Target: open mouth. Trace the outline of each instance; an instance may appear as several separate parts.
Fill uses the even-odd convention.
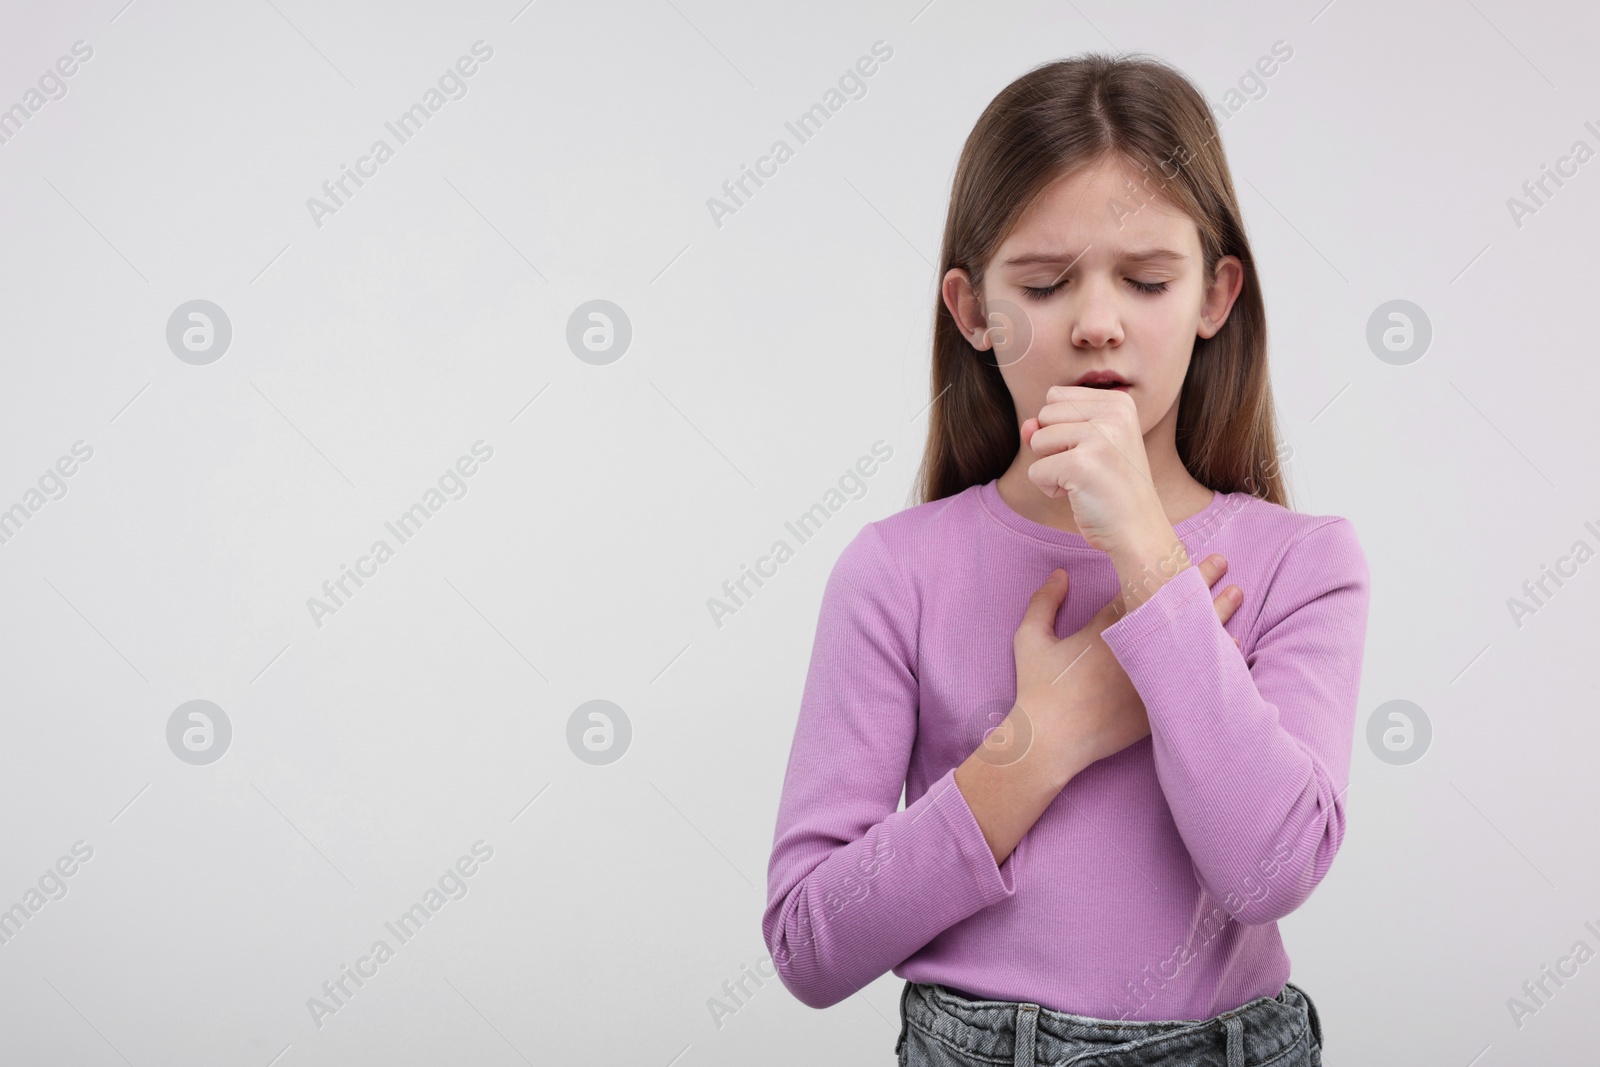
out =
[[[1084,387],[1107,389],[1115,389],[1126,391],[1131,387],[1117,372],[1103,368],[1089,371],[1081,375],[1074,384]]]

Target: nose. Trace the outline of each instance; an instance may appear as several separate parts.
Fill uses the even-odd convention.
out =
[[[1075,347],[1097,349],[1120,343],[1123,336],[1114,282],[1096,278],[1086,280],[1074,295],[1078,298],[1073,305],[1072,343]]]

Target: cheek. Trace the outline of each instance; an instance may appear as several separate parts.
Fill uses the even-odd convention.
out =
[[[1149,316],[1142,321],[1141,338],[1147,343],[1141,348],[1148,356],[1143,378],[1152,384],[1154,392],[1176,394],[1185,378],[1197,336],[1198,318],[1182,306],[1174,303],[1168,307],[1150,310]]]
[[[1142,386],[1134,391],[1133,396],[1137,414],[1138,423],[1141,435],[1147,434],[1158,418],[1152,416],[1152,403],[1147,394],[1147,387]]]
[[[1154,368],[1146,372],[1141,389],[1134,395],[1142,433],[1147,433],[1178,405],[1187,368],[1187,361],[1181,353],[1173,353]]]
[[[1036,354],[1048,343],[1040,335],[1040,326],[1036,318],[1017,306],[1004,301],[1000,308],[991,310],[991,352],[1004,374],[1025,370],[1031,362],[1037,362]]]
[[[1152,337],[1159,338],[1163,349],[1181,348],[1186,338],[1191,343],[1195,337],[1199,321],[1198,307],[1180,299],[1163,301],[1159,306],[1149,308],[1144,324]]]
[[[1026,358],[1012,365],[1006,365],[1002,356],[1001,374],[1018,413],[1034,413],[1042,403],[1043,393],[1047,386],[1037,384],[1033,379],[1033,369]]]

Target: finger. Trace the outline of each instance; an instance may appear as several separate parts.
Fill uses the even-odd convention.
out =
[[[1113,389],[1071,385],[1053,385],[1048,388],[1045,397],[1046,405],[1056,404],[1066,406],[1069,411],[1072,406],[1102,401],[1111,394],[1122,391]]]
[[[1242,602],[1242,591],[1237,585],[1230,585],[1218,593],[1212,602],[1221,622],[1227,623]],[[1213,586],[1227,570],[1227,561],[1221,554],[1213,553],[1200,561],[1196,566],[1209,587]]]
[[[1047,424],[1041,423],[1035,429],[1029,441],[1030,446],[1037,455],[1044,456],[1062,452],[1096,438],[1102,438],[1104,434],[1086,422],[1057,422]]]
[[[1205,580],[1208,587],[1213,586],[1228,569],[1227,560],[1219,553],[1213,553],[1203,559],[1196,565]]]
[[[1032,595],[1016,634],[1019,639],[1024,638],[1056,640],[1055,620],[1068,589],[1069,581],[1066,571],[1058,567]]]
[[[1031,438],[1031,448],[1038,457],[1027,469],[1027,479],[1049,497],[1056,498],[1067,494],[1066,486],[1078,484],[1076,480],[1083,472],[1082,464],[1095,462],[1094,457],[1103,454],[1102,450],[1113,446],[1108,446],[1104,434],[1087,423],[1042,426]],[[1122,462],[1114,456],[1111,462]]]
[[[1076,386],[1052,386],[1047,392],[1045,405],[1041,408],[1040,417],[1041,424],[1048,425],[1053,423],[1085,421],[1094,418],[1106,418],[1114,411],[1122,410],[1131,399],[1124,400],[1125,393],[1121,390]]]
[[[1214,600],[1214,606],[1222,623],[1226,624],[1231,618],[1242,602],[1242,591],[1236,585],[1230,585],[1219,594]]]
[[[1242,591],[1237,585],[1230,585],[1220,591],[1213,601],[1214,607],[1218,614],[1220,621],[1226,624],[1242,602]],[[1196,565],[1208,587],[1212,587],[1227,572],[1227,560],[1219,553],[1213,553],[1203,559]]]
[[[1068,495],[1065,484],[1075,484],[1073,464],[1081,461],[1081,457],[1073,457],[1070,452],[1057,455],[1046,455],[1031,463],[1026,472],[1027,479],[1045,495],[1051,498],[1060,498]]]
[[[1020,432],[1021,439],[1024,444],[1031,447],[1032,437],[1041,426],[1036,418],[1031,417],[1023,423]]]

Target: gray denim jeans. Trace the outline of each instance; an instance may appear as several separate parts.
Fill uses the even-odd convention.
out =
[[[1317,1011],[1308,994],[1291,982],[1274,997],[1260,997],[1206,1021],[1124,1021],[1101,1019],[1054,1011],[1036,1004],[968,998],[943,985],[907,982],[900,1001],[901,1032],[895,1047],[900,1067],[1273,1067],[1321,1067],[1321,1030]]]

